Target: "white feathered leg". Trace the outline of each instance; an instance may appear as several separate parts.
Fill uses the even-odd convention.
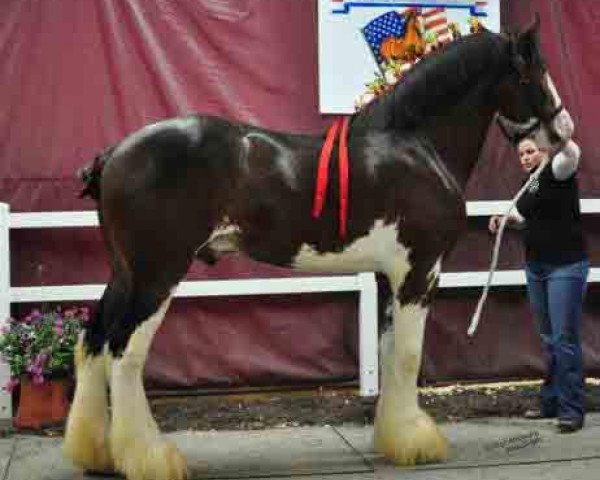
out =
[[[186,462],[178,450],[170,443],[164,440],[151,413],[144,390],[142,374],[145,362],[152,340],[164,317],[171,298],[169,297],[160,305],[159,309],[138,327],[131,336],[122,357],[113,359],[110,382],[111,382],[112,421],[111,432],[111,447],[116,469],[125,475],[128,480],[182,480],[187,478]]]
[[[395,297],[393,309],[393,325],[383,334],[381,342],[382,388],[377,407],[375,423],[375,448],[388,459],[399,465],[413,465],[417,463],[443,460],[449,455],[447,441],[429,415],[419,408],[417,393],[417,378],[421,362],[424,331],[428,308],[418,304],[401,305]]]
[[[89,472],[105,473],[113,472],[114,468],[108,436],[109,426],[107,383],[106,371],[107,367],[105,355],[88,355],[84,352],[83,342],[80,338],[75,350],[76,389],[66,425],[65,437],[63,445],[63,452],[74,464]]]

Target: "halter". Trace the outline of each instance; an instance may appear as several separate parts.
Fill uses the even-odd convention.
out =
[[[515,144],[535,131],[539,128],[542,122],[539,118],[535,118],[534,122],[528,126],[524,126],[528,124],[514,122],[498,113],[496,117],[496,122],[506,139],[513,144]],[[520,127],[518,134],[512,135],[508,132],[504,124],[500,119],[514,123]],[[551,123],[565,108],[561,103],[552,112],[549,117],[544,123]]]

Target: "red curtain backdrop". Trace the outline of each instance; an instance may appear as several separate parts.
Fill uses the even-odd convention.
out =
[[[104,148],[152,121],[193,112],[209,113],[280,130],[315,133],[323,131],[329,119],[318,114],[316,1],[308,0],[64,0],[2,0],[0,8],[0,201],[9,203],[12,211],[93,210],[93,202],[76,198],[81,185],[75,173]],[[357,298],[352,294],[175,300],[154,343],[145,373],[149,385],[164,388],[297,384],[355,379],[357,374]],[[478,336],[470,342],[465,334],[479,291],[443,292],[435,304],[428,324],[423,379],[430,382],[467,378],[499,378],[539,374],[543,364],[522,288],[492,292]],[[576,120],[584,157],[580,177],[583,197],[600,196],[600,144],[597,138],[599,107],[600,4],[583,0],[510,0],[501,2],[503,25],[524,25],[539,11],[542,21],[542,46],[564,103]],[[20,230],[11,232],[11,279],[14,286],[105,282],[108,277],[107,261],[97,229],[67,229],[63,230]],[[515,193],[521,178],[514,154],[493,128],[467,193],[469,199],[508,199]],[[443,267],[445,271],[486,270],[492,243],[482,220],[471,220],[468,231]],[[195,279],[280,276],[292,273],[242,258],[223,260],[212,271],[196,263],[187,277]],[[586,308],[584,344],[588,373],[598,372],[600,344],[592,324],[598,315],[592,290]],[[503,245],[500,268],[519,268],[523,257],[517,237],[510,234]],[[593,216],[586,219],[593,264],[598,264],[598,225]],[[16,315],[29,306],[15,306]]]

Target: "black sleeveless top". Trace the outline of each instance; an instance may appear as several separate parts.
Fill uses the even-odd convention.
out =
[[[523,237],[527,261],[537,261],[555,264],[563,264],[576,262],[587,258],[584,238],[582,229],[578,186],[575,173],[565,180],[559,180],[554,177],[551,165],[547,165],[539,176],[517,202],[517,210],[526,220]]]

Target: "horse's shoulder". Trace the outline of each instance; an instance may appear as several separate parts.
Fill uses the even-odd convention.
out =
[[[371,179],[378,185],[381,180],[395,188],[408,189],[414,185],[418,185],[429,192],[433,197],[433,191],[440,198],[440,202],[462,202],[462,190],[456,179],[445,165],[443,160],[431,141],[425,136],[410,132],[372,132],[365,135],[356,145],[355,149],[361,163]]]

